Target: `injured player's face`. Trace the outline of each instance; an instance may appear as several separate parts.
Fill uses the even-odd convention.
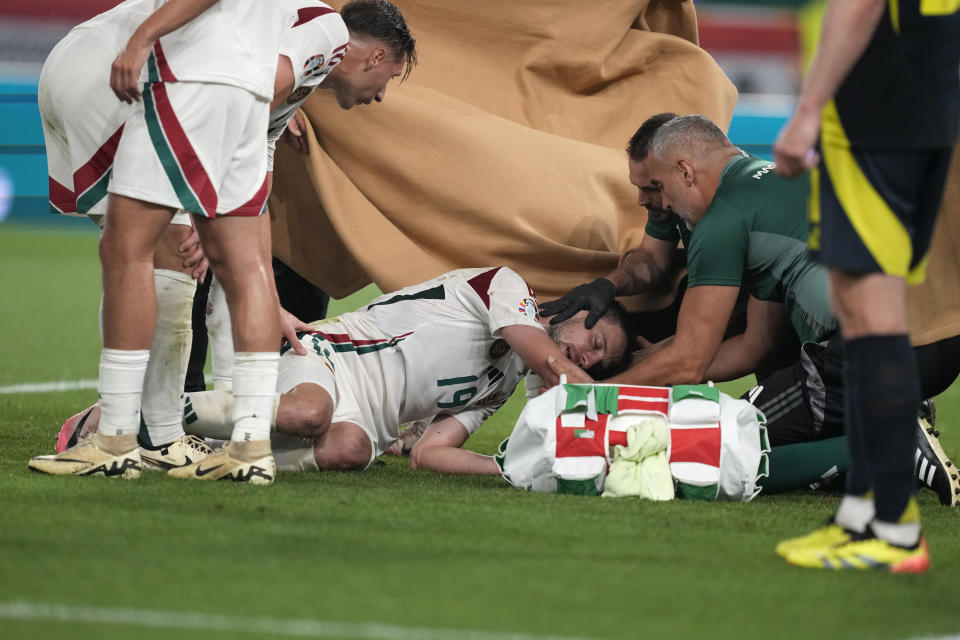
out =
[[[612,313],[605,314],[591,329],[586,329],[584,321],[588,314],[588,311],[581,311],[570,318],[556,325],[547,325],[548,334],[559,347],[567,358],[592,375],[591,370],[606,370],[616,366],[625,356],[628,341],[626,332]]]

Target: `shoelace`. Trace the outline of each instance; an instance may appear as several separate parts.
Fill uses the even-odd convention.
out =
[[[200,453],[209,455],[214,451],[202,441],[199,437],[192,435],[188,435],[185,439],[185,443],[191,448]]]

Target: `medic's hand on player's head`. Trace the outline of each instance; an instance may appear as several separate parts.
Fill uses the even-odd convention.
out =
[[[587,329],[592,328],[608,309],[616,297],[616,287],[610,280],[601,277],[591,282],[577,286],[562,298],[541,305],[540,310],[542,316],[554,316],[550,322],[552,326],[568,319],[584,308],[589,311],[584,323]]]

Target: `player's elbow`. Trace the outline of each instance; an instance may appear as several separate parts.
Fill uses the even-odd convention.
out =
[[[430,468],[425,466],[424,453],[427,449],[426,447],[418,446],[414,446],[410,453],[410,467],[413,469],[419,469]]]

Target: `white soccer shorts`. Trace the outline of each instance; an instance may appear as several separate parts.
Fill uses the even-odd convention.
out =
[[[110,65],[117,54],[107,44],[82,29],[70,33],[54,47],[43,66],[38,82],[38,100],[47,153],[51,211],[71,215],[89,214],[95,219],[105,213],[107,188],[115,153],[127,118],[133,107],[118,100],[108,86]]]
[[[346,364],[334,350],[332,346],[319,336],[307,334],[300,340],[308,352],[306,356],[299,356],[291,349],[282,355],[279,364],[277,390],[283,395],[301,383],[310,383],[318,385],[329,393],[334,402],[332,422],[349,422],[357,425],[367,436],[371,444],[371,452],[370,461],[384,452],[397,436],[387,433],[386,429],[378,430],[369,411],[364,411],[347,378],[337,375],[336,371],[343,371]]]
[[[220,215],[257,216],[264,211],[267,193],[266,170],[266,134],[269,105],[246,90],[229,85],[184,82],[180,83],[157,83],[145,86],[142,100],[127,120],[115,157],[115,165],[108,189],[110,193],[122,195],[212,218]]]

